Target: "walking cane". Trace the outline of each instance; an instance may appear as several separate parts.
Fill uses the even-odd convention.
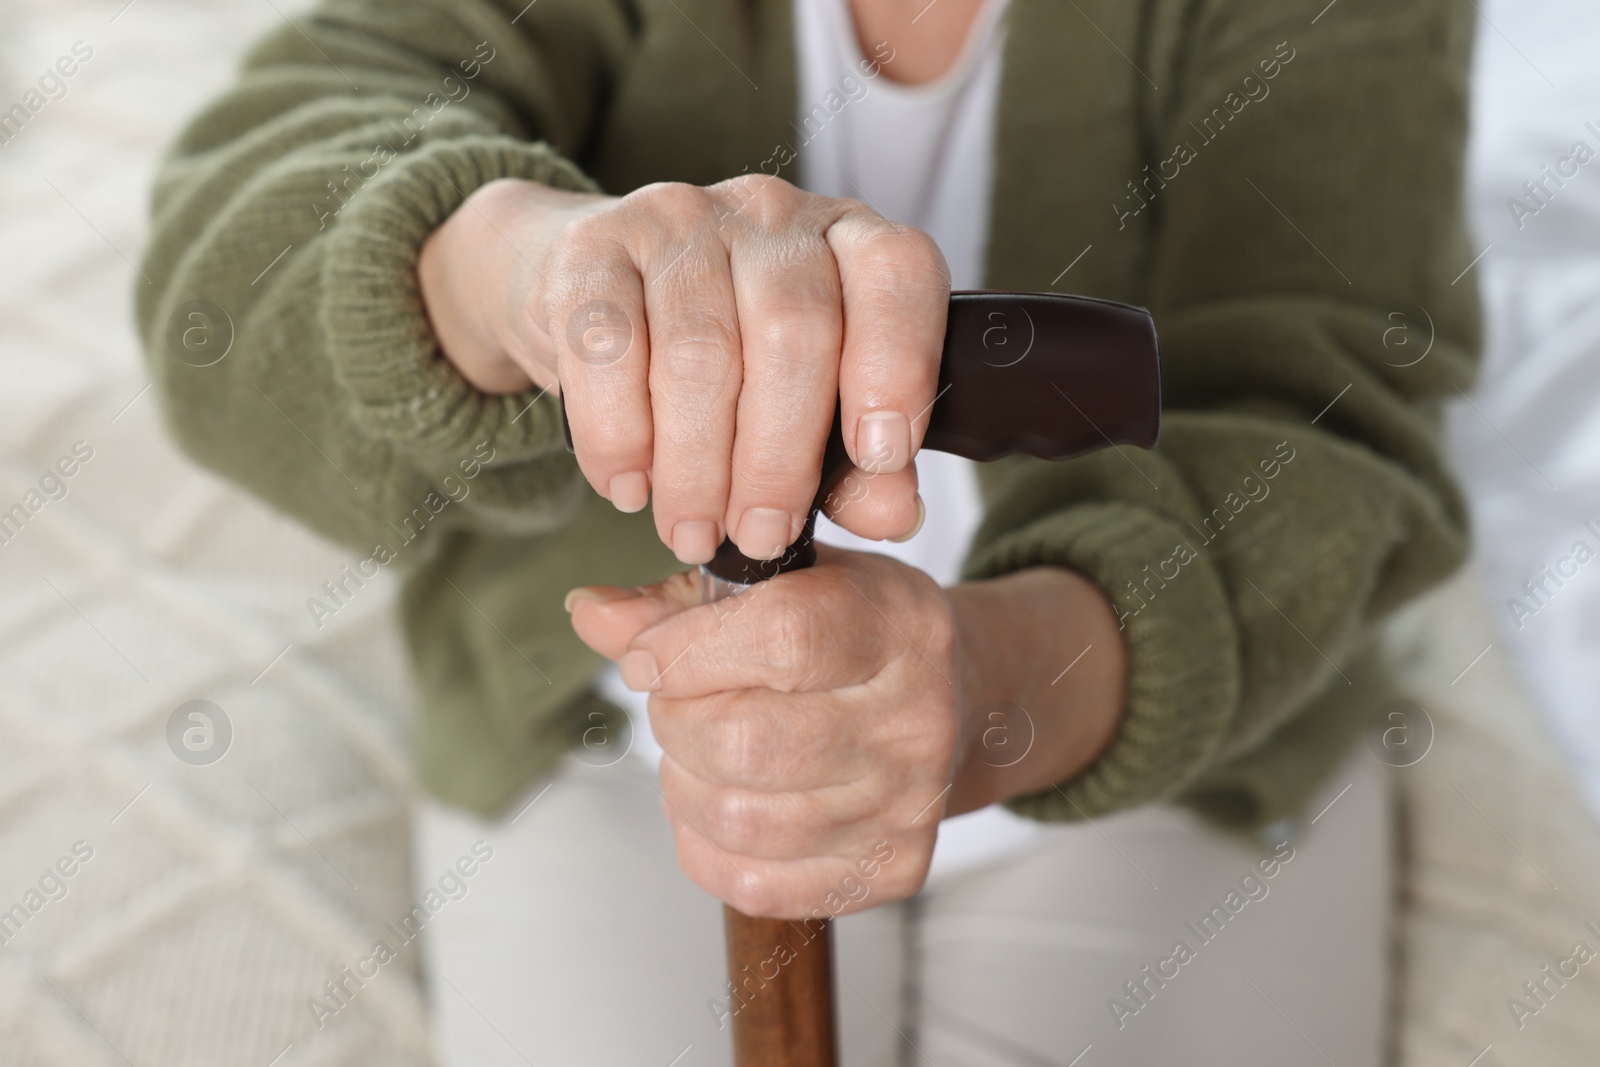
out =
[[[1160,428],[1159,351],[1152,318],[1146,310],[1105,300],[1040,293],[958,292],[951,295],[938,389],[921,447],[984,462],[1017,453],[1057,461],[1122,444],[1153,448]],[[726,906],[725,925],[736,1067],[837,1067],[837,1049],[832,982],[832,930],[826,915],[799,921],[754,918]],[[850,466],[836,410],[818,491],[799,540],[776,560],[750,560],[727,539],[701,571],[706,601],[733,596],[762,581],[815,564],[815,517]]]

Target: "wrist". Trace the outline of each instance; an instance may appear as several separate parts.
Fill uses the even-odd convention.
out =
[[[542,309],[546,262],[564,226],[609,201],[609,197],[565,191],[524,179],[500,179],[478,188],[426,239],[418,255],[417,278],[423,304],[442,354],[468,382],[485,393],[501,394],[556,387],[556,354],[543,324]]]
[[[1111,603],[1091,580],[1064,568],[1036,567],[987,581],[964,583],[949,591],[956,620],[964,739],[947,814],[956,814],[1045,789],[1079,775],[1095,762],[1114,739],[1125,702],[1127,654]]]

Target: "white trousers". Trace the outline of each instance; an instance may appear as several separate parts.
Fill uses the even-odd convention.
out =
[[[1370,1067],[1385,1061],[1392,871],[1391,797],[1384,770],[1362,745],[1332,778],[1288,846],[1275,849],[1218,832],[1184,809],[1155,807],[1079,824],[1052,826],[1019,855],[933,880],[916,898],[844,918],[836,924],[837,993],[844,1067],[1148,1067],[1159,1064]],[[556,778],[530,792],[507,819],[490,823],[429,803],[417,817],[418,899],[438,904],[423,932],[424,960],[442,1067],[723,1067],[731,1062],[730,1034],[717,1020],[725,981],[721,908],[680,873],[652,771],[630,757],[603,769],[570,759]]]

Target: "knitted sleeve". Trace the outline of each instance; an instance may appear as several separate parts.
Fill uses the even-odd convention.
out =
[[[558,412],[550,397],[482,395],[438,355],[414,277],[416,255],[426,236],[483,183],[510,176],[570,189],[595,188],[573,163],[627,57],[635,28],[625,0],[414,0],[405,4],[326,0],[253,48],[237,85],[194,119],[159,171],[154,195],[152,243],[143,263],[136,310],[159,395],[177,441],[196,459],[336,540],[362,548],[419,530],[433,518],[503,533],[534,533],[558,527],[578,505],[582,484],[561,443]]]
[[[980,578],[1042,563],[1071,567],[1093,577],[1112,599],[1127,639],[1130,687],[1120,732],[1104,756],[1075,780],[1013,802],[1014,809],[1042,819],[1077,819],[1160,799],[1187,798],[1246,819],[1285,815],[1308,783],[1228,775],[1227,767],[1269,740],[1300,735],[1319,745],[1346,743],[1296,718],[1328,714],[1324,694],[1358,691],[1352,659],[1371,638],[1375,621],[1453,571],[1467,551],[1466,513],[1435,441],[1437,404],[1471,383],[1478,328],[1475,287],[1461,276],[1475,254],[1464,232],[1461,182],[1473,9],[1441,0],[1342,0],[1313,25],[1304,9],[1272,0],[1214,0],[1185,5],[1184,36],[1140,55],[1162,91],[1149,93],[1145,185],[1118,191],[1126,225],[1151,227],[1148,298],[1163,342],[1165,427],[1156,451],[1108,450],[1064,465],[1014,460],[983,472],[989,509],[966,572]]]

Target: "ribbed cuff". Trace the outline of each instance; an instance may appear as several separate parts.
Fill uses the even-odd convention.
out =
[[[1100,759],[1078,777],[1041,792],[1012,799],[1006,806],[1022,815],[1049,822],[1080,819],[1174,797],[1207,770],[1238,708],[1241,685],[1237,635],[1224,583],[1191,530],[1153,511],[1130,503],[1080,504],[1037,520],[977,550],[964,570],[969,579],[989,578],[1038,565],[1056,565],[1084,574],[1107,592],[1123,621],[1129,664],[1127,704],[1115,739]]]
[[[439,141],[396,159],[346,206],[329,234],[323,271],[325,327],[336,378],[348,392],[355,421],[368,435],[389,441],[423,467],[445,468],[470,455],[485,441],[493,448],[497,465],[534,459],[562,449],[559,410],[552,397],[533,403],[538,392],[489,396],[472,387],[441,354],[425,313],[415,268],[422,244],[475,190],[499,178],[523,178],[574,191],[595,192],[595,183],[547,146],[498,135]]]

